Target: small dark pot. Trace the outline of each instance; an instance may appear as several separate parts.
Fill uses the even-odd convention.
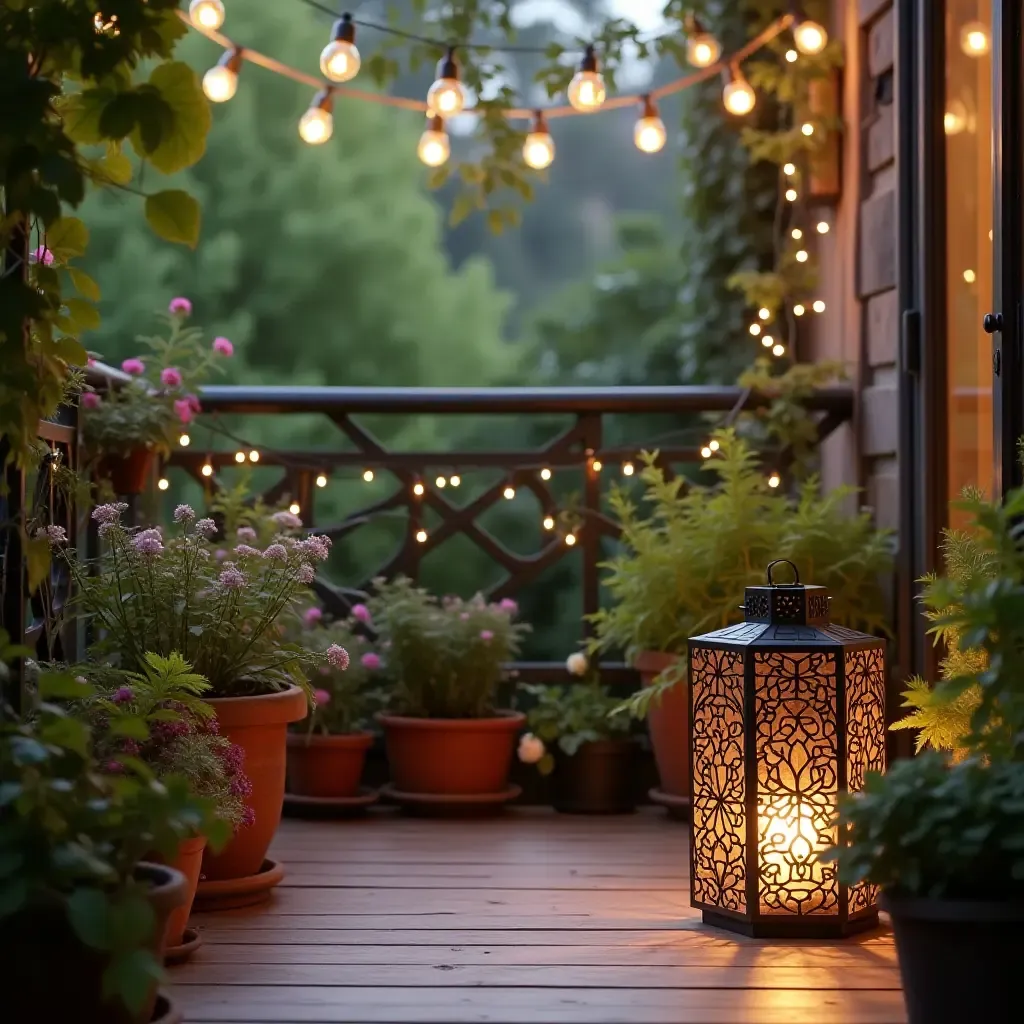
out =
[[[561,813],[600,814],[614,814],[629,813],[635,810],[632,769],[636,746],[631,739],[595,741],[584,743],[574,755],[557,754],[555,768],[552,776],[554,808]]]
[[[1024,961],[1024,901],[984,902],[932,899],[907,899],[882,893],[879,906],[889,913],[892,923],[909,1020],[909,1024],[959,1024],[973,1019],[989,1024],[1008,1024],[1021,1020],[1019,972]]]

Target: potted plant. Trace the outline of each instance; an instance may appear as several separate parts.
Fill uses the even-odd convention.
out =
[[[376,710],[382,705],[383,663],[373,644],[354,630],[351,622],[323,623],[319,607],[309,608],[304,617],[307,624],[306,643],[315,650],[325,651],[332,645],[339,645],[349,653],[349,667],[343,672],[329,665],[321,666],[315,675],[314,708],[305,722],[293,724],[288,736],[288,796],[346,802],[358,798],[366,755],[375,737],[368,727]],[[366,611],[358,604],[355,609]]]
[[[175,775],[186,779],[192,793],[210,802],[213,816],[227,828],[224,837],[251,824],[252,812],[245,801],[252,785],[242,768],[244,751],[219,734],[217,721],[210,706],[200,698],[210,687],[176,651],[166,658],[147,652],[142,672],[129,672],[92,665],[79,666],[77,671],[96,688],[93,696],[78,703],[81,713],[92,727],[97,755],[104,769],[122,772],[125,757],[138,758],[160,781]],[[166,928],[165,954],[170,962],[184,960],[201,944],[197,933],[186,936],[187,924],[199,881],[208,836],[198,832],[183,839],[169,864],[185,876],[187,887],[185,902],[171,913]],[[161,860],[155,853],[146,860]],[[142,737],[140,722],[148,734]]]
[[[172,299],[167,314],[161,315],[167,326],[166,336],[140,337],[136,341],[149,352],[123,360],[121,368],[131,379],[110,387],[102,394],[89,387],[81,396],[83,436],[89,457],[96,464],[96,475],[109,481],[116,495],[133,495],[142,493],[154,455],[168,452],[183,429],[201,409],[196,393],[212,369],[219,369],[218,361],[234,352],[230,340],[218,337],[207,347],[201,330],[185,326],[192,307],[187,298]]]
[[[891,565],[891,543],[888,534],[873,527],[868,509],[852,515],[847,511],[855,492],[841,487],[821,496],[817,479],[807,480],[793,497],[769,485],[769,476],[746,443],[728,431],[719,436],[717,453],[705,461],[703,470],[717,473],[717,481],[705,487],[667,476],[656,464],[656,453],[644,455],[644,506],[637,505],[626,488],[615,489],[610,500],[620,525],[622,551],[603,565],[612,604],[591,617],[597,630],[590,651],[623,652],[640,671],[645,687],[622,708],[647,719],[662,787],[650,796],[676,810],[689,804],[688,722],[689,714],[685,658],[687,637],[724,627],[735,620],[746,586],[760,582],[760,566],[779,556],[808,567],[815,580],[833,590],[832,619],[869,632],[887,632],[881,580]]]
[[[542,775],[552,775],[554,808],[559,812],[595,814],[628,813],[635,809],[632,769],[636,747],[635,740],[629,735],[631,720],[628,716],[612,714],[620,702],[601,685],[599,671],[591,668],[583,652],[574,652],[567,660],[567,669],[571,675],[584,678],[576,684],[551,686],[525,685],[521,688],[537,701],[527,713],[528,732],[519,740],[518,755],[522,762],[535,764]]]
[[[870,775],[862,792],[849,797],[841,804],[841,823],[848,831],[848,846],[830,851],[829,859],[838,859],[841,880],[881,887],[880,904],[891,916],[910,1024],[945,1024],[970,1017],[995,1023],[1016,1019],[1017,971],[1024,960],[1024,553],[1020,546],[1020,524],[1024,511],[1024,488],[1009,493],[1002,505],[987,503],[975,495],[963,503],[974,515],[974,536],[946,534],[947,576],[930,579],[924,597],[938,637],[954,639],[930,708],[942,705],[962,724],[947,733],[956,757],[934,750],[895,763],[884,776]],[[927,708],[925,718],[937,721]]]
[[[388,711],[377,716],[383,727],[392,781],[391,794],[412,805],[485,805],[510,799],[518,792],[507,783],[516,737],[526,719],[523,714],[496,708],[496,698],[505,663],[514,658],[527,626],[515,623],[516,602],[487,603],[480,595],[468,601],[450,596],[441,601],[402,577],[390,582],[378,580],[368,608],[379,634],[393,688]]]
[[[167,917],[186,900],[186,882],[178,870],[141,860],[151,850],[171,859],[182,838],[196,832],[216,835],[217,823],[208,804],[192,795],[185,780],[174,776],[159,783],[142,763],[126,757],[122,773],[105,772],[93,753],[89,726],[66,713],[59,700],[89,695],[91,690],[68,673],[42,672],[39,681],[40,706],[29,722],[7,719],[0,724],[0,800],[4,824],[0,831],[0,946],[4,951],[4,1011],[10,1021],[76,1021],[82,1024],[148,1024],[154,1017]],[[135,719],[140,735],[146,725]]]
[[[264,549],[251,546],[256,534],[243,527],[229,558],[209,542],[218,529],[212,519],[198,519],[190,505],[176,507],[173,528],[126,529],[120,521],[124,503],[101,505],[92,511],[104,550],[91,566],[83,564],[63,548],[78,589],[77,605],[93,623],[98,639],[92,649],[93,660],[108,661],[127,671],[142,672],[147,652],[167,657],[176,650],[211,686],[202,698],[213,708],[221,734],[244,751],[243,768],[253,787],[245,797],[251,823],[236,833],[221,853],[205,852],[199,901],[237,905],[262,899],[282,877],[281,867],[265,859],[280,818],[284,796],[287,724],[305,718],[310,691],[306,669],[325,664],[344,669],[349,655],[335,644],[321,655],[284,639],[284,622],[308,596],[308,587],[315,575],[315,563],[329,557],[330,539],[313,535],[299,540],[292,534],[302,523],[288,512],[275,514],[280,535]]]

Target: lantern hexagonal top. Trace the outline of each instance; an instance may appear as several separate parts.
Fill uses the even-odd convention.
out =
[[[839,884],[834,863],[821,864],[817,856],[840,839],[835,821],[837,796],[863,787],[866,773],[885,769],[885,641],[829,622],[828,589],[802,585],[794,565],[795,583],[775,584],[772,574],[781,559],[768,566],[767,585],[745,588],[744,622],[689,640],[690,742],[692,815],[691,838],[691,902],[707,923],[756,936],[842,936],[877,924],[876,889],[863,883],[849,888]]]

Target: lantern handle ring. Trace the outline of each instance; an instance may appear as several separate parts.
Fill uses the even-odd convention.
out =
[[[800,581],[799,572],[796,565],[789,559],[782,558],[774,560],[767,566],[767,582],[769,586],[775,587],[780,586],[791,587],[800,585]],[[794,576],[794,581],[789,584],[776,584],[772,578],[772,569],[779,564],[786,564],[792,569]]]

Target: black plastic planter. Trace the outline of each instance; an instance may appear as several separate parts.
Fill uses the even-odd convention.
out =
[[[634,740],[625,739],[585,742],[573,756],[558,753],[552,779],[554,808],[561,813],[602,814],[630,813],[635,810],[632,769],[636,746]]]
[[[1017,1024],[1021,1019],[1020,972],[1024,963],[1024,901],[982,902],[927,899],[906,899],[883,893],[879,904],[891,917],[907,1009],[910,1024],[962,1024],[967,1020],[990,1024]]]

